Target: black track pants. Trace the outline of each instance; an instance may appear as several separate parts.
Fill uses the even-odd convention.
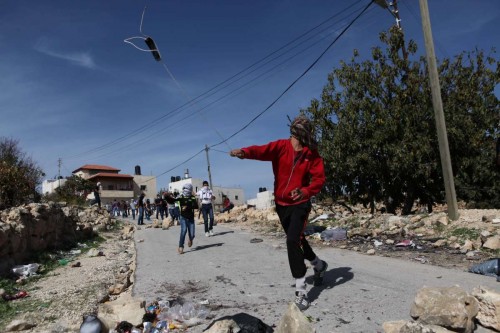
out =
[[[316,256],[308,242],[305,238],[303,233],[306,226],[311,207],[311,202],[306,202],[297,205],[283,206],[276,204],[276,210],[283,228],[287,236],[287,248],[289,263],[292,275],[295,278],[301,278],[305,276],[307,268],[304,262],[304,259],[311,261],[315,259]]]

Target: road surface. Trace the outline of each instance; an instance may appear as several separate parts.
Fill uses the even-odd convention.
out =
[[[190,328],[187,332],[202,332],[214,319],[243,312],[258,318],[270,326],[278,324],[289,303],[293,300],[295,283],[288,266],[285,240],[261,236],[244,230],[216,225],[214,237],[205,237],[203,225],[197,224],[193,248],[188,248],[186,236],[185,254],[177,254],[180,226],[174,226],[168,230],[145,228],[136,231],[137,264],[133,294],[150,302],[157,299],[167,300],[180,295],[188,302],[208,302],[211,309],[210,317],[203,324]],[[387,321],[404,319],[410,320],[409,312],[416,292],[423,286],[433,287],[458,285],[469,292],[480,284],[497,291],[500,285],[495,278],[392,258],[372,256],[341,249],[323,248],[315,250],[319,257],[327,261],[329,265],[324,285],[320,287],[312,287],[312,268],[308,268],[308,296],[313,305],[304,313],[312,317],[318,333],[361,332],[382,332],[382,324]],[[250,241],[256,238],[263,240],[257,243]]]

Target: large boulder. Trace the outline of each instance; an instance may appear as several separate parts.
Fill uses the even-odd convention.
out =
[[[490,290],[480,286],[480,287],[473,289],[472,294],[477,300],[479,304],[479,311],[477,317],[477,319],[482,326],[495,329],[495,330],[500,332],[500,293]]]
[[[437,288],[424,287],[418,291],[410,312],[411,317],[421,323],[427,325],[436,325],[444,327],[451,330],[467,333],[473,332],[474,328],[474,320],[479,310],[479,305],[477,300],[458,286],[451,287],[435,287]]]

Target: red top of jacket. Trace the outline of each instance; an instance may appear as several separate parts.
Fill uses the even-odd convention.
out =
[[[323,161],[319,154],[316,150],[311,150],[305,146],[302,151],[295,151],[289,139],[282,139],[259,146],[251,146],[243,148],[244,154],[244,158],[265,161],[271,161],[274,175],[275,176],[274,189],[275,203],[282,205],[294,205],[308,201],[310,197],[320,192],[325,182],[325,178]],[[290,192],[296,188],[300,188],[303,194],[302,200],[292,201]]]

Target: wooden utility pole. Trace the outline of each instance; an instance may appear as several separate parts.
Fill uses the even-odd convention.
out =
[[[206,156],[207,160],[208,173],[210,189],[214,190],[213,189],[213,185],[212,182],[211,173],[209,157],[208,151],[209,151],[208,145],[205,145]]]
[[[455,188],[448,143],[446,127],[440,90],[440,86],[433,41],[428,7],[427,0],[419,0],[426,51],[429,76],[432,95],[432,99],[435,115],[440,155],[444,180],[446,197],[448,208],[448,215],[451,220],[456,220],[459,218],[458,209],[456,198]]]
[[[60,183],[61,176],[60,172],[61,166],[62,161],[60,157],[58,160],[58,187],[62,186],[61,185],[61,181]]]

